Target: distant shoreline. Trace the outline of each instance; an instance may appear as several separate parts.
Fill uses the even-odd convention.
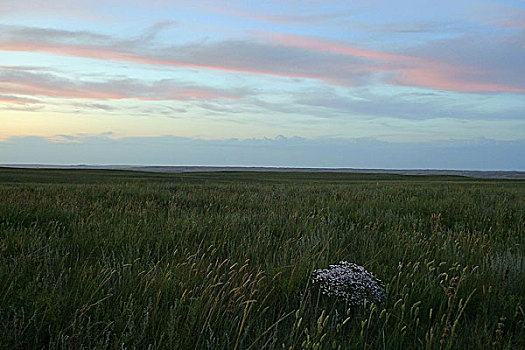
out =
[[[36,169],[82,169],[105,170],[122,170],[152,172],[163,173],[207,172],[321,172],[344,173],[361,173],[384,174],[411,175],[450,175],[470,177],[474,178],[501,179],[525,179],[525,171],[487,170],[459,170],[437,169],[377,169],[355,168],[320,168],[298,167],[230,166],[141,166],[119,165],[53,165],[31,164],[0,164],[0,167]]]

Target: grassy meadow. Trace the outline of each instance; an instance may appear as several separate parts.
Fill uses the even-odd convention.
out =
[[[0,168],[0,349],[10,349],[468,349],[525,349],[525,181],[481,180],[459,177],[308,173],[199,173],[169,174],[84,170],[28,170]],[[312,271],[343,260],[363,265],[386,284],[386,300],[378,305],[367,303],[351,307],[322,295],[311,284]]]

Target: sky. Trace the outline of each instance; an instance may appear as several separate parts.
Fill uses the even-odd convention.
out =
[[[93,1],[71,0],[1,0],[0,5],[0,164],[67,164],[202,165],[513,170],[525,170],[525,0],[332,1],[328,0],[235,1],[119,0]]]

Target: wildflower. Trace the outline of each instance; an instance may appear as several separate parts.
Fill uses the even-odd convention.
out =
[[[368,271],[362,266],[344,261],[342,261],[337,264],[331,265],[326,269],[317,269],[313,271],[313,275],[312,282],[319,285],[321,293],[325,295],[335,297],[343,300],[353,305],[357,305],[366,300],[379,303],[383,300],[385,293],[385,289],[382,281],[375,277],[372,273]]]

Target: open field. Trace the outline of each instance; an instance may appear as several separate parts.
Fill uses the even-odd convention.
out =
[[[6,349],[49,348],[73,349],[88,348],[246,349],[309,348],[335,349],[480,348],[512,349],[525,348],[525,180],[481,180],[456,176],[414,176],[381,174],[317,173],[193,173],[171,174],[100,170],[0,169],[0,347]],[[386,283],[387,296],[383,304],[348,307],[339,301],[321,296],[310,284],[312,271],[343,260],[363,265]]]
[[[414,169],[370,169],[348,168],[308,168],[286,167],[248,167],[222,166],[141,166],[119,165],[70,165],[66,166],[62,165],[42,165],[36,164],[4,165],[0,164],[0,167],[6,167],[26,169],[54,169],[71,170],[75,169],[90,170],[129,170],[143,172],[177,173],[196,172],[200,173],[209,172],[280,172],[335,173],[366,174],[411,175],[425,175],[458,176],[485,179],[525,179],[525,171],[462,170]]]

